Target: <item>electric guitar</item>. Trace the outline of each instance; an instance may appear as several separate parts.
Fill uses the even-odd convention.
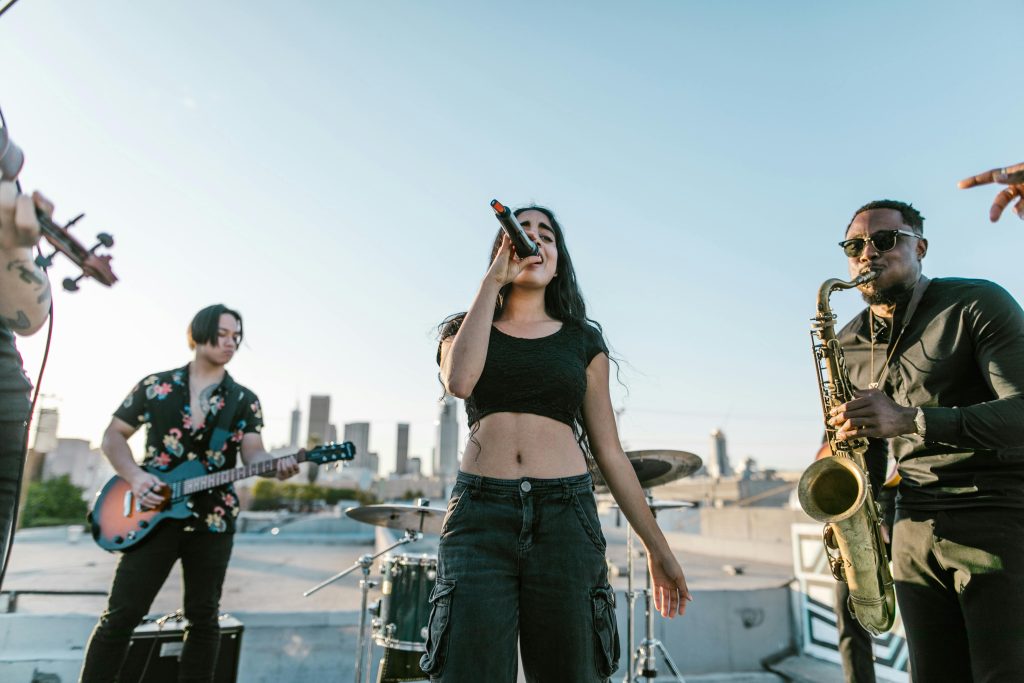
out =
[[[241,467],[209,473],[200,460],[190,460],[165,473],[148,467],[147,471],[161,479],[165,485],[157,494],[163,496],[163,502],[155,508],[142,508],[128,482],[119,476],[112,477],[98,493],[88,517],[93,537],[100,547],[109,551],[121,551],[129,549],[143,540],[166,518],[184,519],[192,515],[190,495],[253,476],[275,472],[278,461],[290,456],[282,456]],[[351,442],[325,444],[294,456],[299,463],[307,461],[319,464],[341,461],[351,461],[355,455],[355,445]]]

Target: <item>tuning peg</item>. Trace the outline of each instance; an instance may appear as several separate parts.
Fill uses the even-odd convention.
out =
[[[80,213],[79,215],[69,221],[64,227],[65,230],[69,229],[82,219],[85,215],[84,213]]]
[[[55,251],[48,256],[39,255],[35,258],[35,262],[40,268],[44,269],[48,269],[53,263],[53,259],[59,252]]]
[[[78,281],[85,277],[84,273],[76,278],[65,278],[63,282],[63,287],[66,291],[73,292],[79,290]]]
[[[89,252],[94,252],[99,246],[103,246],[109,248],[114,245],[114,241],[112,235],[102,232],[96,235],[96,238],[99,242],[91,248]]]

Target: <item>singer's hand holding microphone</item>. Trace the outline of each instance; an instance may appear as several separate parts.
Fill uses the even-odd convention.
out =
[[[501,245],[488,272],[501,287],[513,281],[524,270],[532,265],[542,263],[543,259],[539,246],[525,231],[508,208],[495,199],[490,203],[504,232]]]

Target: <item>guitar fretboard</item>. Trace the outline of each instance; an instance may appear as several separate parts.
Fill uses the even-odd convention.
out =
[[[219,471],[207,475],[196,477],[173,483],[171,487],[173,498],[178,498],[231,483],[237,480],[259,475],[268,474],[276,471],[278,462],[288,456],[279,457],[254,463],[242,467]],[[296,461],[300,463],[307,459],[304,455],[294,454]]]

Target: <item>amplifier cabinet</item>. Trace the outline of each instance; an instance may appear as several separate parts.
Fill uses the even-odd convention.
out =
[[[147,619],[134,630],[127,658],[118,679],[123,683],[177,683],[179,660],[183,645],[184,629],[187,623],[178,613],[157,619]],[[220,646],[214,677],[214,683],[236,683],[240,657],[243,628],[242,623],[230,615],[222,614],[220,618],[221,637]]]

